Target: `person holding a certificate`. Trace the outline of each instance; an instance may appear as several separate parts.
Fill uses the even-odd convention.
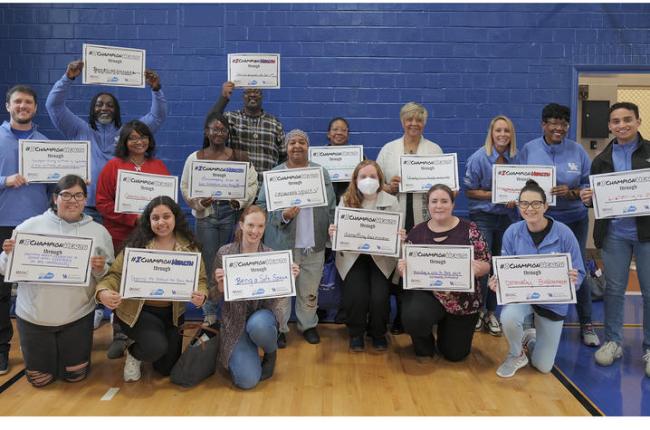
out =
[[[328,142],[327,146],[339,146],[348,144],[349,134],[349,125],[347,119],[340,117],[336,117],[329,121],[327,135]],[[333,188],[336,196],[337,204],[338,204],[342,196],[347,189],[348,183],[344,182],[333,182]]]
[[[318,306],[318,289],[323,270],[325,246],[328,240],[328,226],[334,222],[335,198],[329,175],[323,168],[324,182],[327,206],[301,207],[295,206],[270,212],[268,226],[265,231],[264,242],[274,250],[293,250],[293,260],[300,266],[301,272],[296,281],[296,306],[297,326],[308,343],[317,344],[321,340],[317,330],[318,318],[316,311]],[[288,132],[285,138],[288,157],[287,161],[277,166],[272,170],[295,169],[320,166],[308,160],[309,137],[304,131],[296,129]],[[278,340],[278,346],[282,348],[286,346],[286,334],[289,330],[288,323],[291,312],[291,298],[282,298],[283,314],[280,324]],[[263,187],[258,198],[258,205],[263,209],[267,209],[267,197]]]
[[[479,316],[482,295],[478,279],[490,272],[490,255],[487,243],[476,224],[452,215],[454,205],[455,193],[446,185],[438,184],[431,187],[426,195],[430,220],[416,225],[409,233],[406,239],[406,243],[433,245],[469,245],[473,247],[474,257],[471,266],[475,279],[473,292],[450,292],[419,290],[405,290],[402,294],[402,319],[405,331],[411,336],[417,360],[421,362],[429,361],[436,350],[448,361],[461,361],[470,353],[476,322]],[[406,270],[406,260],[400,259],[398,263],[398,271],[402,277]],[[437,325],[436,339],[432,334],[433,325]]]
[[[516,163],[515,158],[517,152],[516,145],[516,138],[514,125],[508,117],[499,114],[491,120],[484,145],[467,159],[464,181],[465,191],[468,198],[469,218],[476,224],[483,234],[489,246],[490,251],[493,256],[500,255],[501,243],[504,232],[512,222],[516,202],[512,201],[507,204],[492,204],[492,165],[497,164],[511,164]],[[487,288],[487,277],[482,278],[483,307],[480,313],[475,329],[479,331],[484,328],[492,335],[501,336],[502,332],[499,322],[495,314],[497,304],[496,295]]]
[[[425,107],[415,102],[409,102],[400,109],[400,120],[403,130],[403,136],[384,145],[377,156],[377,161],[385,176],[387,191],[396,196],[400,206],[400,211],[405,217],[404,226],[407,232],[415,225],[420,223],[428,218],[427,209],[426,192],[419,195],[412,193],[399,193],[399,185],[401,180],[400,173],[400,155],[405,154],[428,155],[438,155],[443,154],[442,149],[435,143],[423,137],[423,133],[427,120],[428,113]],[[400,296],[402,290],[395,279],[392,293],[397,297],[397,312],[391,328],[391,334],[400,334],[404,332],[401,320],[401,303]]]
[[[243,389],[253,389],[260,381],[270,378],[274,371],[277,355],[278,322],[282,319],[283,311],[281,298],[269,298],[260,300],[247,300],[227,301],[223,303],[218,361],[225,369],[229,370],[234,385]],[[235,241],[220,247],[214,262],[216,289],[211,289],[211,296],[220,301],[224,296],[224,272],[222,256],[226,255],[267,252],[273,251],[262,243],[266,222],[266,212],[253,204],[242,211],[239,223],[240,228],[235,234]],[[295,278],[301,271],[295,262],[292,267],[292,273]],[[260,361],[258,349],[263,349],[264,355]]]
[[[643,347],[646,376],[650,377],[650,215],[637,217],[605,218],[595,220],[593,236],[595,246],[600,249],[603,260],[606,284],[604,299],[604,309],[605,343],[595,354],[596,363],[602,366],[609,366],[616,360],[622,357],[623,323],[625,292],[628,285],[629,269],[633,253],[636,258],[636,266],[640,288],[644,301],[643,314]],[[641,123],[638,106],[628,102],[614,103],[609,110],[609,130],[616,136],[608,145],[593,161],[591,171],[592,175],[650,168],[650,141],[644,139],[638,131]],[[592,189],[586,189],[580,194],[584,204],[592,206]]]
[[[87,189],[84,179],[74,175],[66,175],[56,184],[50,208],[43,214],[30,218],[16,227],[15,232],[29,233],[49,236],[54,244],[57,236],[88,238],[92,239],[91,258],[84,261],[85,274],[90,263],[90,277],[88,285],[39,282],[19,282],[16,303],[17,327],[20,334],[20,343],[28,381],[35,387],[42,387],[60,378],[68,382],[77,382],[86,378],[89,369],[93,335],[93,323],[95,306],[94,293],[96,284],[108,270],[109,265],[113,260],[113,247],[108,231],[83,212],[87,196]],[[7,270],[8,257],[17,245],[15,239],[8,239],[3,242],[3,252],[0,256],[0,272],[4,275]],[[58,262],[70,257],[65,250],[55,245],[46,251],[60,256]]]
[[[343,280],[343,303],[349,335],[349,346],[351,351],[358,352],[365,350],[364,337],[366,330],[371,337],[373,348],[378,351],[385,351],[388,345],[386,335],[390,306],[389,299],[390,277],[396,266],[397,258],[378,255],[371,255],[357,252],[345,251],[337,252],[336,253],[336,267]],[[364,160],[355,168],[348,188],[339,205],[343,207],[395,212],[399,212],[399,206],[396,198],[383,190],[384,176],[378,164],[372,160]],[[334,236],[337,226],[333,224],[329,228],[330,236]],[[401,235],[405,238],[406,232],[401,228]]]
[[[185,162],[181,180],[181,190],[183,197],[196,219],[196,230],[197,238],[202,246],[202,253],[207,273],[212,273],[212,265],[218,249],[230,241],[241,210],[249,206],[255,198],[258,190],[257,173],[250,163],[247,172],[245,198],[240,200],[223,200],[216,197],[197,197],[191,198],[189,185],[192,173],[192,162],[196,160],[207,160],[249,162],[249,157],[245,152],[227,147],[230,130],[228,120],[220,112],[210,112],[206,118],[204,126],[203,148],[189,155]],[[209,299],[203,307],[206,324],[211,325],[217,320],[217,306]]]
[[[571,229],[579,243],[584,264],[585,249],[589,226],[588,209],[583,205],[580,199],[580,190],[589,186],[589,174],[591,166],[591,160],[582,145],[566,137],[570,124],[570,108],[552,102],[544,107],[542,113],[542,122],[543,136],[526,143],[517,155],[517,162],[521,164],[551,166],[555,166],[557,186],[552,189],[552,193],[556,198],[556,205],[549,208],[548,215],[553,219],[561,222]],[[577,291],[577,302],[576,307],[581,327],[581,339],[585,345],[594,347],[600,345],[600,341],[592,325],[592,307],[591,290],[589,282],[585,281]]]
[[[509,354],[497,370],[497,375],[506,378],[514,376],[517,370],[526,366],[529,362],[542,373],[548,373],[552,369],[559,344],[564,319],[568,311],[568,304],[534,304],[523,303],[505,305],[501,313],[502,327],[509,344]],[[572,231],[564,224],[544,215],[549,208],[544,190],[533,180],[529,180],[520,193],[518,203],[519,211],[523,220],[511,225],[504,234],[501,255],[521,255],[563,253],[570,253],[573,268],[569,272],[569,279],[578,289],[585,275],[585,271],[579,245]],[[534,328],[524,329],[525,322],[534,314]],[[490,288],[496,292],[498,281],[493,275],[489,282]]]
[[[124,262],[124,250],[118,256],[106,275],[97,286],[95,295],[96,299],[114,312],[124,334],[132,341],[126,351],[126,358],[123,375],[125,382],[136,381],[141,378],[141,361],[152,362],[155,370],[165,376],[169,375],[173,366],[180,356],[182,348],[182,338],[177,327],[183,323],[186,305],[184,301],[132,299],[123,299],[119,293],[124,269],[132,262]],[[167,196],[160,196],[153,199],[146,207],[135,230],[124,247],[180,252],[199,252],[200,247],[191,230],[179,205]],[[200,263],[198,289],[191,293],[191,303],[200,308],[207,298],[207,279],[204,265]],[[156,276],[161,276],[171,268],[160,266],[160,272],[156,272]]]
[[[64,104],[69,89],[73,81],[81,75],[85,63],[79,59],[69,63],[65,73],[53,86],[46,100],[46,108],[52,122],[59,132],[68,140],[82,140],[91,142],[91,178],[86,213],[92,216],[97,222],[101,222],[101,215],[96,209],[95,195],[99,176],[106,163],[113,157],[117,138],[122,126],[122,122],[119,102],[113,94],[106,92],[97,93],[90,102],[90,111],[87,122],[75,114]],[[146,82],[152,89],[152,102],[150,112],[139,119],[150,128],[153,134],[160,128],[167,116],[167,102],[163,93],[159,76],[155,71],[148,70],[144,73]]]

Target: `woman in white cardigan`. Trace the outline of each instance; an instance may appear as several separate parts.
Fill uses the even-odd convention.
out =
[[[351,351],[359,352],[364,350],[364,334],[367,330],[372,339],[372,344],[375,350],[384,352],[387,348],[386,333],[389,315],[389,299],[390,277],[396,266],[397,258],[345,251],[336,253],[336,266],[343,281],[343,304],[346,315],[346,322],[350,336],[349,345]],[[384,175],[378,164],[372,160],[364,160],[355,168],[349,186],[341,199],[339,206],[343,207],[394,212],[399,212],[397,198],[382,190]],[[337,226],[331,224],[329,230],[330,236],[334,235]],[[405,231],[400,228],[400,237],[405,238]]]

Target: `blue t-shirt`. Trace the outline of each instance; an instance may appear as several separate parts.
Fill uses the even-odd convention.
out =
[[[619,172],[632,170],[632,155],[639,147],[638,135],[635,141],[622,145],[617,143],[613,144],[612,157],[615,172]],[[634,241],[638,240],[636,221],[636,217],[626,217],[622,218],[616,218],[612,219],[609,227],[611,236],[616,238]]]

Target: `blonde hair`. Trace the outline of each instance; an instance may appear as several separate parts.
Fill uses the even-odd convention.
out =
[[[384,183],[384,175],[378,163],[373,160],[367,159],[362,161],[358,164],[353,172],[349,185],[342,197],[341,197],[346,207],[353,208],[361,208],[363,199],[363,195],[359,190],[356,184],[360,169],[372,164],[376,170],[379,183],[379,188],[376,192],[380,192]]]
[[[516,146],[516,137],[515,128],[513,122],[509,118],[504,115],[498,115],[492,119],[490,123],[485,141],[484,147],[486,152],[488,156],[492,155],[494,146],[492,137],[492,133],[496,123],[498,120],[502,120],[506,122],[509,129],[511,133],[511,138],[509,146],[509,153],[510,157],[514,157],[517,151]]]
[[[401,108],[400,113],[400,121],[404,121],[405,119],[414,117],[420,119],[425,123],[426,123],[428,117],[428,113],[425,107],[419,103],[413,102],[408,102]]]

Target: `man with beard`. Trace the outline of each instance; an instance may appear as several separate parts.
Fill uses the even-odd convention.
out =
[[[0,244],[11,237],[14,228],[27,219],[42,214],[48,207],[47,184],[28,184],[26,178],[18,173],[18,139],[47,140],[47,137],[36,130],[36,125],[32,122],[37,110],[37,96],[34,90],[27,86],[17,85],[8,90],[6,97],[6,108],[10,116],[10,122],[5,121],[0,127]],[[13,330],[10,315],[11,283],[4,282],[4,277],[0,274],[0,375],[8,372],[8,357]]]

